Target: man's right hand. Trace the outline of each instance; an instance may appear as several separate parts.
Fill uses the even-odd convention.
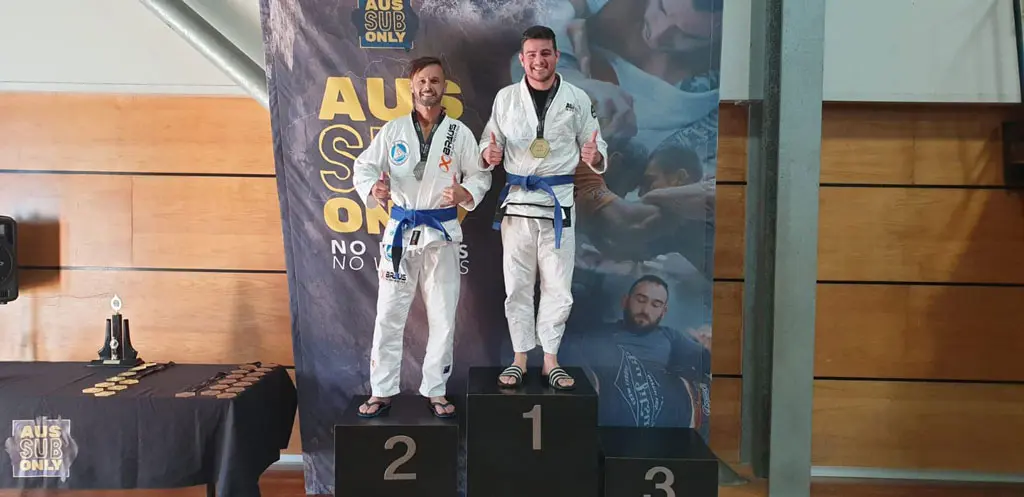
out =
[[[497,142],[495,135],[492,131],[489,145],[484,151],[482,155],[485,162],[490,166],[497,166],[502,161],[503,151],[501,147]]]
[[[386,207],[390,198],[390,179],[387,173],[382,172],[380,177],[376,183],[373,186],[371,190],[371,194],[377,201],[380,205]]]

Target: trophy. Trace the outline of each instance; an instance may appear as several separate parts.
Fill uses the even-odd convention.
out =
[[[106,330],[103,345],[99,352],[99,359],[90,362],[90,366],[134,367],[144,362],[138,355],[131,342],[129,328],[129,320],[123,318],[120,312],[122,305],[121,300],[116,294],[111,301],[111,306],[114,312],[112,316],[106,320]]]

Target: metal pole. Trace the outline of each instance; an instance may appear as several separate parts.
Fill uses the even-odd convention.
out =
[[[149,9],[209,60],[265,108],[269,110],[269,97],[265,71],[202,17],[181,0],[139,0]]]
[[[745,349],[741,447],[743,459],[751,461],[756,476],[769,476],[769,496],[810,496],[813,381],[817,263],[825,4],[824,0],[754,0],[752,7],[751,99],[749,137],[747,212],[745,259]]]

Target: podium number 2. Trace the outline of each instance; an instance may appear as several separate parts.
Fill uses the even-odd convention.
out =
[[[541,405],[535,405],[532,409],[522,415],[524,419],[532,419],[532,450],[541,450]]]
[[[674,475],[668,468],[657,466],[648,470],[645,476],[645,480],[653,481],[655,476],[659,474],[664,475],[664,481],[655,484],[655,488],[664,492],[666,497],[675,497],[675,493],[671,486],[674,482]],[[652,497],[651,494],[644,494],[644,497]]]
[[[416,451],[416,443],[411,437],[404,435],[396,435],[387,439],[384,446],[387,451],[393,448],[399,443],[406,445],[406,452],[387,466],[384,472],[384,480],[416,480],[416,473],[396,473],[398,467],[407,462],[412,458]]]

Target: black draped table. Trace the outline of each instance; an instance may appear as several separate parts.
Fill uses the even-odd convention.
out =
[[[0,362],[0,437],[4,450],[0,450],[0,488],[95,489],[161,488],[207,485],[208,493],[223,496],[259,496],[258,477],[280,457],[280,451],[288,446],[297,407],[296,389],[285,369],[279,366],[256,370],[257,365],[215,365],[177,364],[146,374],[163,363],[133,372],[128,368],[90,367],[85,363],[57,362]],[[176,394],[209,381],[207,389],[222,394],[180,397]],[[139,376],[136,382],[111,382],[122,372],[124,380]],[[97,389],[114,392],[97,394]]]

